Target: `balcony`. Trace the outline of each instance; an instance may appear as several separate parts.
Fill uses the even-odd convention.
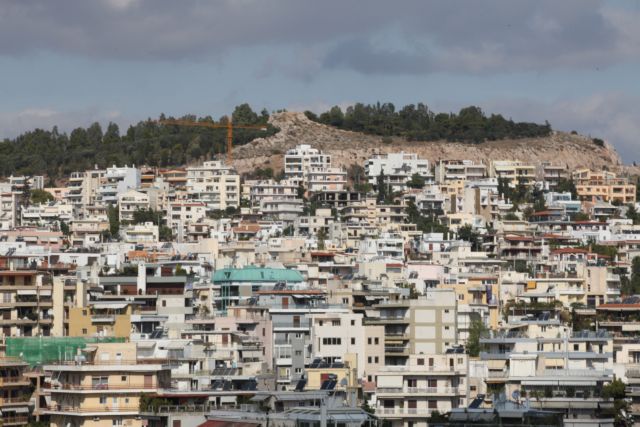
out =
[[[385,418],[398,417],[429,417],[433,411],[438,409],[409,408],[377,408],[375,412],[376,416]]]
[[[91,318],[92,323],[114,323],[115,321],[115,315],[92,315]]]
[[[139,405],[108,405],[92,407],[84,407],[60,405],[52,405],[41,410],[43,414],[59,414],[63,415],[68,414],[79,414],[83,415],[92,414],[97,414],[112,413],[116,414],[129,413],[136,416],[139,412]]]
[[[386,388],[382,387],[375,390],[378,395],[403,395],[407,394],[412,395],[412,394],[431,395],[461,395],[466,394],[466,390],[454,387],[415,387],[393,388]]]

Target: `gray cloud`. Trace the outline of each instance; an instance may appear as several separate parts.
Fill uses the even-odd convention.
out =
[[[490,101],[483,104],[483,108],[490,112],[499,112],[516,120],[524,120],[541,122],[548,119],[555,129],[567,131],[575,130],[580,133],[603,139],[613,145],[619,153],[623,161],[628,164],[634,161],[640,162],[640,155],[638,139],[640,132],[640,111],[637,107],[640,103],[640,97],[614,92],[596,93],[582,98],[562,99],[553,102],[545,103],[524,99],[507,99]]]
[[[635,59],[640,53],[640,31],[637,24],[640,13],[616,9],[600,0],[540,0],[535,2],[520,0],[492,0],[484,1],[458,0],[438,1],[408,0],[400,2],[377,0],[327,0],[319,2],[302,2],[298,0],[275,0],[268,2],[257,0],[203,2],[196,0],[57,0],[4,1],[0,13],[0,55],[19,55],[36,51],[47,51],[93,57],[138,60],[191,60],[221,58],[230,48],[271,45],[309,48],[313,55],[305,58],[303,64],[288,71],[305,79],[320,65],[329,68],[346,68],[369,74],[426,73],[437,71],[473,72],[542,69],[549,67],[603,66]],[[408,51],[376,46],[374,41],[383,31],[395,31]]]

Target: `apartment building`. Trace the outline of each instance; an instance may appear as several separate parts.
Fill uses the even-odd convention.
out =
[[[169,204],[169,210],[167,214],[167,223],[173,234],[176,238],[178,242],[184,241],[188,233],[188,225],[205,218],[208,208],[206,204],[202,202],[174,202]]]
[[[20,213],[21,217],[21,225],[26,226],[41,226],[57,228],[60,221],[69,224],[73,219],[73,206],[69,204],[54,203],[50,204],[31,205],[22,209]]]
[[[247,195],[252,206],[260,206],[263,200],[272,200],[276,199],[285,200],[297,199],[299,186],[295,181],[287,180],[276,181],[274,180],[263,180],[259,181],[249,181],[245,182],[244,187],[247,188]]]
[[[409,361],[409,356],[413,354],[433,354],[444,353],[449,348],[458,343],[457,308],[456,296],[454,290],[436,289],[429,289],[424,296],[414,299],[407,299],[385,302],[374,306],[378,312],[378,317],[368,318],[365,323],[370,324],[381,325],[385,326],[385,365],[406,365]]]
[[[10,230],[15,228],[19,222],[19,194],[13,191],[11,185],[8,183],[0,183],[0,230]]]
[[[118,196],[130,189],[135,189],[139,187],[141,177],[140,170],[132,166],[118,167],[114,165],[106,170],[100,178],[100,184],[97,190],[96,203],[107,205],[114,205],[118,203]]]
[[[358,313],[351,313],[330,312],[312,315],[310,337],[313,357],[322,359],[327,363],[343,362],[348,355],[352,356],[355,362],[353,368],[357,374],[357,378],[361,379],[374,375],[378,367],[383,364],[384,352],[383,354],[384,336],[382,326],[363,326],[363,315]]]
[[[52,299],[52,283],[50,277],[42,274],[35,270],[22,269],[0,270],[0,291],[2,295],[2,301],[0,305],[2,333],[3,337],[32,336],[46,336],[50,335],[53,322]]]
[[[2,408],[0,418],[0,422],[4,426],[25,426],[29,424],[29,409],[32,386],[31,381],[25,374],[29,366],[21,358],[5,357],[0,357],[0,404]]]
[[[471,181],[485,179],[488,175],[487,166],[481,163],[476,163],[470,160],[441,160],[436,163],[435,170],[435,179],[436,183],[443,183],[449,181],[469,180]]]
[[[65,200],[74,206],[74,211],[79,214],[84,206],[95,204],[98,197],[98,192],[105,174],[104,170],[93,169],[82,172],[74,172],[69,176],[69,180],[67,188],[69,189],[65,196]]]
[[[385,422],[392,426],[404,427],[414,425],[426,425],[431,414],[436,411],[441,414],[449,412],[453,409],[466,407],[469,399],[469,394],[467,381],[468,363],[468,355],[461,353],[451,352],[433,354],[425,353],[409,355],[407,364],[401,367],[389,366],[382,367],[376,374],[376,416]]]
[[[209,161],[200,166],[188,167],[186,170],[186,190],[189,197],[192,200],[205,203],[209,210],[224,210],[228,207],[238,208],[240,205],[240,177],[232,167],[224,165],[222,161]]]
[[[419,158],[416,153],[401,153],[390,153],[382,155],[377,155],[367,160],[365,164],[365,172],[369,183],[376,188],[378,184],[378,178],[382,172],[384,175],[384,185],[391,191],[402,191],[406,189],[406,184],[415,173],[422,177],[428,182],[433,182],[433,176],[430,169],[428,160]]]
[[[145,193],[130,189],[118,195],[118,200],[119,220],[123,223],[131,223],[134,219],[134,212],[142,210],[148,210],[150,207],[149,196]]]
[[[512,187],[516,187],[519,184],[530,186],[534,184],[536,180],[536,167],[535,165],[517,161],[500,160],[498,161],[492,161],[491,163],[490,176],[496,178],[505,180],[508,185]]]
[[[102,343],[87,347],[71,364],[57,364],[45,365],[43,369],[51,375],[51,403],[48,408],[41,411],[43,415],[49,416],[51,426],[57,427],[78,426],[120,426],[143,427],[146,423],[140,416],[141,394],[154,394],[163,389],[170,388],[171,374],[170,368],[165,362],[139,359],[135,343]]]
[[[636,185],[629,183],[628,179],[617,177],[616,173],[605,171],[599,172],[595,172],[588,169],[583,169],[573,172],[572,177],[576,186],[577,193],[580,200],[594,202],[597,200],[601,200],[605,202],[627,204],[636,202]]]
[[[122,227],[121,232],[122,239],[125,243],[146,244],[157,243],[159,240],[159,227],[152,222],[146,222],[139,224],[131,225]]]
[[[307,179],[304,186],[307,191],[311,193],[327,191],[331,191],[332,192],[345,190],[347,183],[347,173],[345,169],[337,167],[310,167],[307,173]]]
[[[543,162],[538,165],[537,170],[537,174],[538,178],[543,184],[543,188],[546,190],[552,190],[556,188],[561,180],[569,178],[568,168],[565,166],[555,164],[551,162]]]
[[[285,177],[295,183],[296,187],[300,185],[304,185],[308,180],[308,174],[311,169],[326,168],[331,167],[331,156],[322,153],[320,150],[313,148],[309,145],[301,144],[292,149],[286,151],[284,158],[284,173]]]

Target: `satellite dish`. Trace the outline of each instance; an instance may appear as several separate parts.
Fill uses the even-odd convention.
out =
[[[512,396],[513,400],[518,401],[519,401],[520,397],[520,392],[517,390],[516,390],[512,392]]]

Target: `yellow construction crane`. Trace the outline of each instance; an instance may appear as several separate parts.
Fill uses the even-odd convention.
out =
[[[268,126],[264,125],[234,125],[232,122],[230,117],[226,123],[196,122],[197,121],[170,119],[160,120],[159,123],[166,125],[191,126],[196,127],[203,127],[219,129],[223,128],[227,130],[226,143],[226,161],[229,166],[232,166],[233,133],[233,129],[254,129],[266,131]]]

